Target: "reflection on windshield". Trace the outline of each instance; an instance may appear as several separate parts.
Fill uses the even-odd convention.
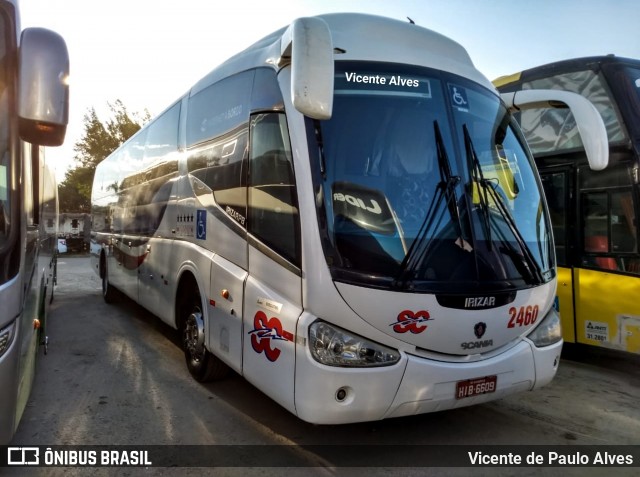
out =
[[[335,274],[366,284],[403,288],[437,287],[438,283],[484,284],[513,283],[514,287],[534,284],[550,279],[553,267],[547,216],[532,164],[513,128],[510,116],[494,94],[462,81],[453,83],[440,73],[428,70],[396,71],[398,65],[368,65],[364,72],[360,63],[358,77],[354,65],[337,71],[333,118],[320,123],[321,131],[309,140],[314,148],[321,139],[323,149],[321,182],[324,218],[319,219],[326,229],[325,252]],[[465,129],[477,157],[470,163],[465,152]],[[372,83],[349,81],[356,77],[377,79]]]

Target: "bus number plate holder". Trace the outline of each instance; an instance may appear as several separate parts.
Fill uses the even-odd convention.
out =
[[[492,375],[483,377],[459,381],[456,383],[456,393],[455,395],[456,399],[461,399],[483,394],[496,392],[497,384],[497,375]]]

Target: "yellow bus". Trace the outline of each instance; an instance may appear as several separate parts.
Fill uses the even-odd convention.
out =
[[[594,171],[588,165],[575,122],[569,110],[551,108],[526,110],[517,115],[538,167],[551,215],[558,269],[558,298],[565,342],[612,349],[640,355],[640,255],[638,249],[638,238],[640,187],[639,159],[640,155],[640,60],[606,56],[574,59],[548,64],[496,79],[494,83],[502,93],[531,89],[547,89],[571,91],[583,95],[593,103],[601,114],[607,129],[610,156],[609,164],[604,170]]]

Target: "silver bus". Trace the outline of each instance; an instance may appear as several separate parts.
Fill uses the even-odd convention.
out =
[[[47,345],[45,328],[47,307],[53,296],[56,268],[57,187],[52,170],[45,161],[43,146],[55,146],[63,143],[68,115],[68,85],[69,60],[66,45],[60,36],[48,30],[37,28],[20,29],[18,1],[0,0],[0,445],[10,442],[25,408],[32,386],[39,345]]]
[[[92,265],[101,278],[104,298],[109,303],[124,293],[181,332],[187,367],[197,381],[220,378],[231,368],[304,421],[329,424],[382,419],[471,405],[538,388],[555,377],[562,346],[559,318],[555,309],[556,269],[549,217],[536,167],[510,110],[542,103],[571,108],[589,134],[588,153],[596,168],[606,164],[606,134],[599,114],[586,99],[569,93],[549,91],[520,92],[501,98],[489,80],[476,70],[463,46],[415,24],[361,14],[332,14],[296,20],[234,56],[208,74],[97,167],[92,192]]]

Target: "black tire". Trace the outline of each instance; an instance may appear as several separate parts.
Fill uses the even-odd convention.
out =
[[[43,292],[39,307],[38,313],[38,317],[40,324],[37,332],[38,336],[38,342],[40,346],[43,346],[44,354],[47,355],[48,351],[48,338],[46,333],[47,323],[47,317],[46,298],[47,288],[43,282],[42,289],[43,287]]]
[[[204,324],[201,300],[200,295],[196,295],[191,298],[187,298],[181,301],[179,309],[184,311],[181,321],[181,330],[183,349],[188,370],[195,380],[199,382],[207,382],[213,380],[221,379],[228,375],[229,371],[229,367],[223,362],[206,349],[204,342]]]
[[[118,298],[118,293],[116,289],[109,283],[108,276],[108,270],[106,265],[106,261],[103,256],[101,260],[101,268],[102,288],[102,292],[103,298],[106,303],[111,304],[116,302]]]

